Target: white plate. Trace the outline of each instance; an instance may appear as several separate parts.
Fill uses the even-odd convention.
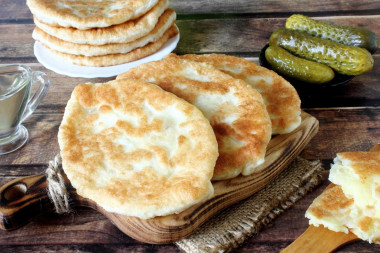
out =
[[[153,54],[141,59],[131,62],[123,64],[113,66],[101,67],[91,67],[76,65],[69,63],[54,55],[39,42],[36,41],[34,45],[34,53],[38,61],[47,68],[55,72],[60,74],[65,75],[72,77],[83,77],[87,78],[106,77],[110,77],[115,76],[126,71],[131,68],[135,67],[140,64],[152,61],[160,60],[173,51],[176,47],[179,41],[180,37],[179,32],[176,36],[168,40],[163,46],[160,50]]]

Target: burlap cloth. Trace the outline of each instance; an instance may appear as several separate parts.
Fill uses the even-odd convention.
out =
[[[222,211],[209,220],[188,237],[175,243],[186,252],[227,252],[243,243],[247,238],[256,234],[266,225],[285,210],[293,205],[295,202],[320,183],[322,179],[321,175],[323,170],[320,161],[309,161],[302,158],[298,157],[273,181],[263,189],[252,196]]]

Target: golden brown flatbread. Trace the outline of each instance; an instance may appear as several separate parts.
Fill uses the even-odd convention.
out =
[[[339,185],[331,184],[322,194],[315,199],[306,212],[306,217],[310,219],[309,223],[315,226],[322,225],[333,231],[347,233],[350,231],[363,240],[380,244],[380,146],[379,144],[368,152],[343,152],[338,154],[330,171],[330,181]]]
[[[375,206],[378,211],[378,218],[380,218],[380,152],[376,152],[376,148],[375,148],[369,152],[344,152],[338,153],[330,170],[329,180],[333,183],[341,186],[345,194],[349,197],[355,199],[358,205],[363,206]]]
[[[78,194],[94,201],[107,211],[145,219],[152,217],[177,213],[195,204],[205,200],[213,195],[213,187],[210,181],[218,154],[216,138],[208,121],[196,107],[170,93],[164,91],[156,85],[137,80],[124,79],[94,84],[90,83],[77,85],[74,90],[67,104],[58,135],[58,140],[61,152],[63,169]]]
[[[316,198],[306,212],[306,217],[310,219],[309,223],[317,227],[321,225],[333,231],[346,233],[351,232],[363,240],[365,240],[371,243],[375,243],[380,244],[380,219],[374,216],[375,211],[371,208],[363,208],[356,204],[353,198],[347,197],[343,192],[342,188],[338,185],[335,185],[327,189],[319,196]]]

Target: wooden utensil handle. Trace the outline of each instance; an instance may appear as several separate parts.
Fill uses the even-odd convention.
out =
[[[350,232],[348,234],[341,232],[335,232],[328,229],[322,226],[317,227],[310,225],[306,231],[291,244],[288,247],[281,251],[281,253],[288,253],[292,252],[303,253],[315,253],[324,252],[326,253],[331,252],[348,243],[358,240],[358,237]]]
[[[16,179],[4,185],[0,189],[0,228],[4,230],[10,230],[18,228],[23,225],[24,225],[32,218],[40,214],[54,210],[54,206],[50,200],[47,191],[47,183],[45,175],[36,175],[17,179]]]

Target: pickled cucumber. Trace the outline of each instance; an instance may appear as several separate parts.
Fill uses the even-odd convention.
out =
[[[272,46],[279,46],[300,57],[327,65],[333,69],[338,73],[348,75],[359,75],[370,71],[373,67],[374,61],[371,54],[365,49],[346,45],[329,40],[313,36],[304,32],[286,29],[280,29],[273,32],[269,40],[269,44]]]
[[[323,64],[303,59],[293,55],[284,49],[280,47],[276,46],[269,46],[265,52],[265,58],[275,71],[286,76],[310,83],[321,84],[328,82],[333,79],[335,75],[333,70],[329,67]]]
[[[332,40],[341,43],[348,45],[365,48],[371,53],[375,52],[378,46],[378,39],[377,35],[373,32],[367,29],[359,27],[340,26],[331,24],[327,24],[310,18],[303,15],[298,14],[294,14],[287,19],[285,26],[288,29],[304,31],[312,35]]]

